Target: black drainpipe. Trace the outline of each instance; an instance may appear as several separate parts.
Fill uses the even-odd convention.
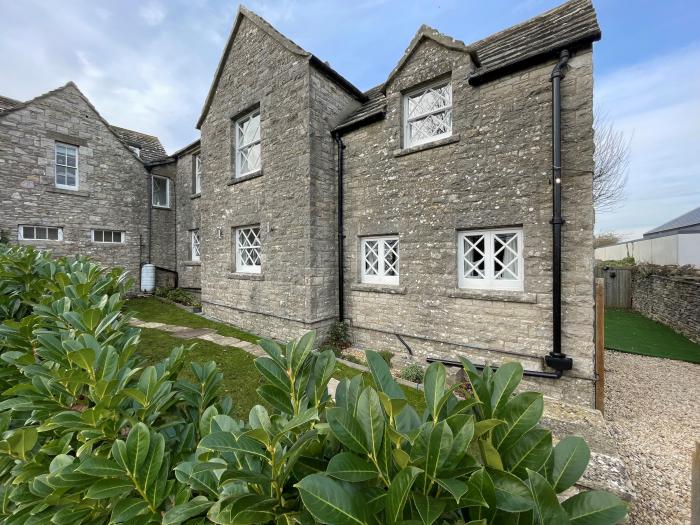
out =
[[[152,177],[151,170],[147,167],[147,172],[148,176],[147,180],[148,188],[147,192],[148,196],[148,248],[147,252],[148,254],[148,258],[147,263],[150,264],[152,255],[151,251],[152,243],[152,208],[153,210],[152,201]]]
[[[337,182],[338,186],[337,195],[337,223],[338,237],[337,241],[338,269],[338,318],[340,322],[344,322],[344,229],[343,216],[344,210],[343,206],[344,200],[344,152],[345,146],[339,132],[334,132],[333,136],[337,145],[337,164],[338,178]]]
[[[550,367],[558,371],[572,370],[573,360],[561,352],[561,229],[564,222],[561,211],[561,97],[560,84],[565,75],[564,71],[570,56],[569,51],[565,49],[561,51],[559,61],[553,69],[550,79],[552,83],[552,144],[553,156],[552,177],[553,199],[553,214],[551,222],[553,233],[553,247],[552,268],[553,290],[552,294],[553,304],[553,330],[552,351],[545,358],[545,363]]]

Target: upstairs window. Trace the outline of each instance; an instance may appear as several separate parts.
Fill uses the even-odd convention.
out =
[[[399,284],[399,239],[395,236],[389,237],[373,237],[363,239],[361,244],[362,256],[361,282],[366,283],[397,285]]]
[[[460,288],[507,290],[523,291],[523,250],[522,229],[478,231],[461,232],[458,237],[459,247],[459,284]]]
[[[56,143],[55,146],[55,187],[60,188],[74,190],[78,189],[79,182],[78,177],[78,147],[66,144]]]
[[[38,240],[63,241],[63,233],[62,228],[58,227],[35,226],[29,225],[19,225],[18,238],[21,240]]]
[[[404,95],[404,147],[410,147],[419,145],[443,138],[451,136],[452,132],[452,93],[451,82],[443,82]]]
[[[92,230],[92,238],[93,242],[100,243],[124,243],[125,239],[124,232],[120,231],[108,230]]]
[[[261,253],[260,230],[259,226],[253,227],[236,228],[236,271],[244,273],[261,273]]]
[[[199,229],[191,230],[191,261],[196,262],[200,262],[200,234]]]
[[[235,145],[236,171],[235,175],[237,178],[258,172],[261,168],[260,110],[255,110],[237,121],[235,127],[235,131],[236,141]]]
[[[194,195],[201,194],[202,163],[200,154],[195,154],[193,157],[194,166],[193,167],[192,193]]]
[[[157,176],[153,175],[152,178],[152,205],[155,207],[170,208],[169,195],[169,191],[170,179],[166,177]]]
[[[140,153],[141,151],[140,147],[129,145],[126,146],[139,158],[141,157]]]

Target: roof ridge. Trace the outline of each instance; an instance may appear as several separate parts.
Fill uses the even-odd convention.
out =
[[[65,89],[70,86],[72,86],[79,90],[74,82],[72,80],[63,85],[43,93],[21,103],[16,106],[2,110],[0,110],[0,116],[3,116],[17,110],[25,108],[32,103],[45,98],[53,95]]]
[[[158,136],[149,133],[145,133],[140,131],[111,124],[108,125],[112,128],[113,128],[139,134],[147,137],[154,138],[159,140]]]

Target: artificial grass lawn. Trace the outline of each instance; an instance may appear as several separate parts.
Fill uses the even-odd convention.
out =
[[[234,403],[236,417],[247,420],[250,409],[257,404],[266,405],[256,392],[257,387],[263,383],[260,375],[254,365],[254,357],[241,349],[221,346],[211,342],[199,339],[184,340],[157,329],[142,329],[138,353],[149,362],[156,362],[168,356],[172,348],[182,345],[186,346],[195,345],[191,352],[191,360],[198,362],[214,361],[223,373],[222,394],[231,396]],[[195,328],[210,328],[222,335],[234,337],[246,341],[255,342],[260,338],[232,326],[210,320],[154,298],[136,298],[127,301],[126,308],[133,311],[137,318],[146,322],[158,322]],[[362,372],[366,384],[372,383],[370,375],[337,362],[335,379],[351,378]],[[422,391],[402,386],[410,403],[415,407],[420,415],[424,409],[425,403]]]
[[[649,319],[637,312],[626,310],[608,308],[605,312],[605,346],[610,349],[637,354],[700,363],[700,346],[663,324]]]

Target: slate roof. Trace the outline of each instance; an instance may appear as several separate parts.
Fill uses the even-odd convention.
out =
[[[464,46],[464,51],[472,54],[472,59],[477,67],[469,79],[470,84],[477,85],[492,80],[517,69],[524,68],[556,56],[557,51],[564,48],[574,50],[586,46],[601,38],[601,32],[591,0],[570,0],[570,1],[540,15],[483,39],[468,45],[453,41]],[[382,118],[386,110],[384,83],[365,92],[368,99],[361,107],[347,117],[335,130],[346,131],[374,119]],[[412,43],[425,31],[435,31],[422,25]],[[410,45],[398,65],[404,61],[413,48]]]
[[[168,156],[158,138],[154,136],[119,127],[110,125],[110,129],[117,135],[120,140],[128,146],[134,146],[140,148],[140,159],[145,163],[161,160]]]
[[[80,90],[74,82],[71,81],[64,85],[26,101],[20,101],[6,97],[0,95],[0,117],[26,107],[33,103],[51,96],[64,89],[70,86],[76,89],[86,103],[109,128],[121,142],[128,146],[134,146],[140,148],[140,160],[145,163],[161,160],[168,157],[161,143],[157,137],[112,125],[106,122],[97,110],[87,98]]]
[[[672,220],[644,233],[645,237],[651,234],[662,232],[670,230],[675,230],[691,226],[700,225],[700,206]]]
[[[11,98],[0,95],[0,111],[16,107],[17,106],[22,104],[22,102]]]

